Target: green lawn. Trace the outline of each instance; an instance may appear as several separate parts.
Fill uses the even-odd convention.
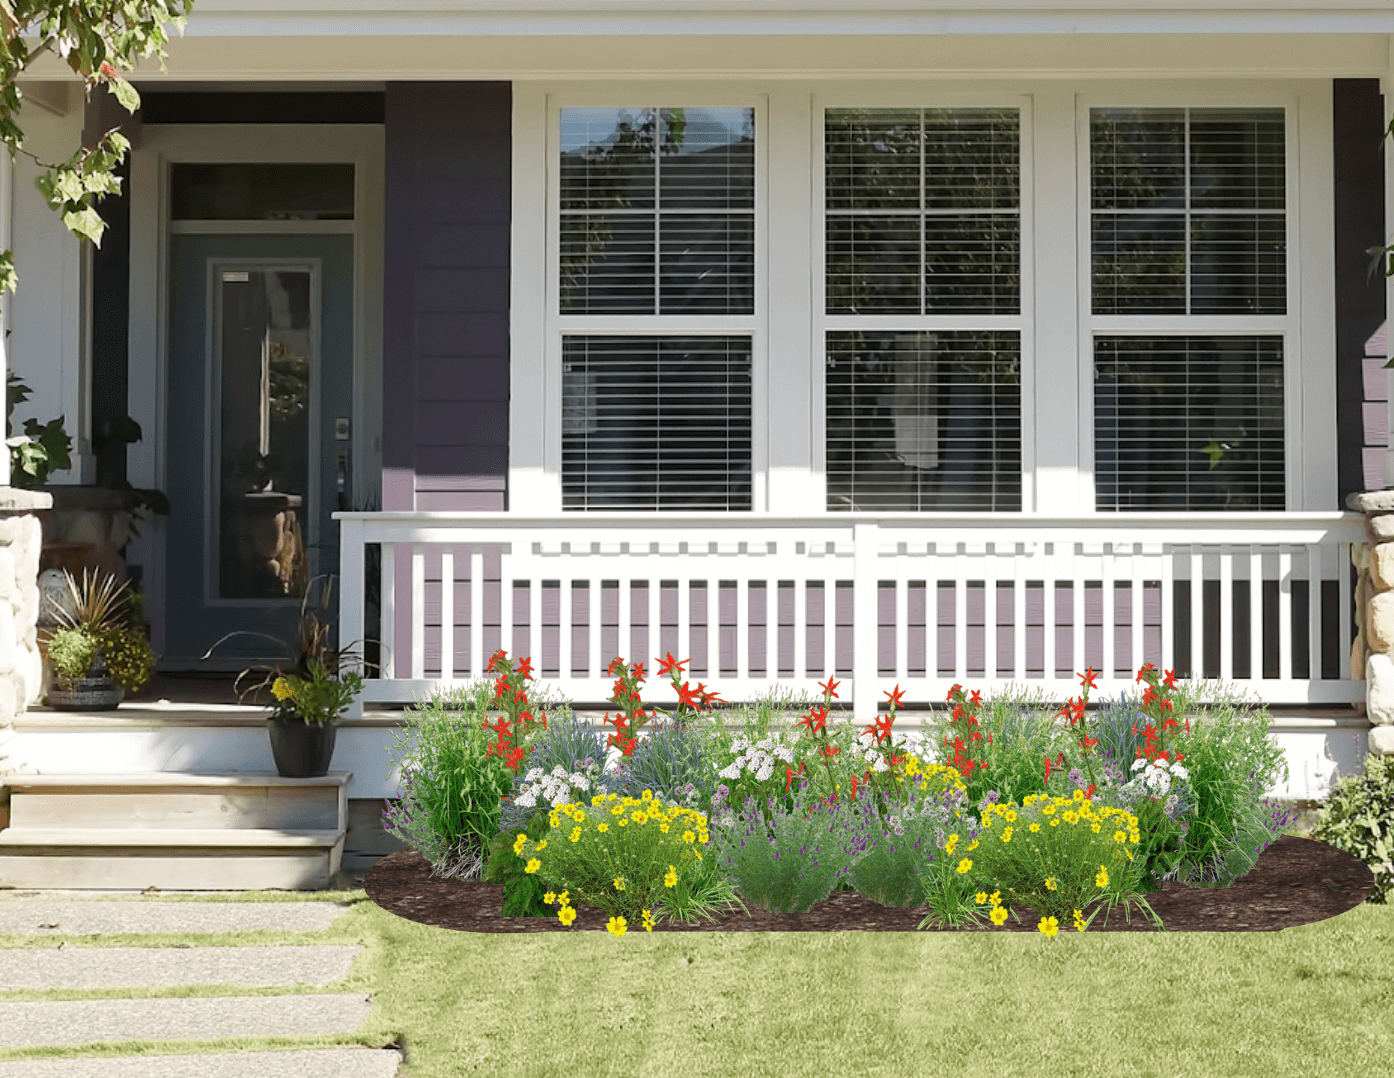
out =
[[[678,934],[632,932],[620,940],[601,932],[508,935],[459,933],[422,926],[387,914],[355,892],[355,905],[330,931],[312,936],[259,932],[200,937],[108,937],[98,943],[72,938],[67,945],[364,942],[365,948],[347,981],[313,992],[372,991],[376,1002],[370,1024],[355,1037],[209,1043],[198,1050],[356,1043],[383,1045],[404,1034],[411,1078],[493,1074],[513,1078],[731,1078],[793,1078],[839,1074],[882,1076],[952,1075],[958,1078],[1048,1075],[1169,1078],[1311,1078],[1387,1074],[1394,1054],[1394,907],[1364,905],[1329,921],[1273,934],[1061,934],[1055,940],[1019,933]],[[3,1051],[4,1058],[114,1053],[103,1049]],[[130,992],[13,993],[0,998],[81,998]],[[121,1053],[189,1051],[168,1042],[122,1045]],[[155,990],[141,995],[236,995],[247,989]]]

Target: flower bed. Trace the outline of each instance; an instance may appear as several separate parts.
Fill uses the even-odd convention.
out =
[[[1135,695],[1091,706],[1092,670],[1081,675],[1082,694],[1056,709],[954,688],[944,709],[931,713],[920,732],[895,729],[905,693],[896,687],[885,712],[864,726],[838,715],[835,678],[787,730],[779,723],[788,700],[771,699],[743,708],[722,707],[716,694],[685,679],[685,662],[668,655],[657,667],[677,698],[670,709],[645,701],[645,667],[615,659],[608,734],[575,721],[564,701],[539,699],[527,659],[514,664],[500,651],[490,664],[493,682],[420,709],[401,756],[403,796],[386,814],[385,824],[425,856],[436,874],[503,884],[502,914],[577,923],[577,903],[604,912],[611,934],[711,921],[733,907],[797,916],[847,890],[883,907],[922,911],[917,927],[1023,927],[1022,914],[1045,936],[1090,929],[1101,916],[1165,927],[1147,899],[1163,888],[1225,886],[1246,875],[1288,822],[1287,814],[1261,796],[1284,769],[1281,752],[1267,737],[1267,716],[1144,665]]]

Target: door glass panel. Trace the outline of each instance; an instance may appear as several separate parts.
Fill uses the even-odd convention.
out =
[[[264,599],[298,595],[306,572],[305,524],[308,517],[311,379],[315,342],[311,334],[313,283],[310,269],[222,269],[218,273],[217,385],[218,389],[218,460],[217,595],[223,599]]]
[[[177,221],[206,220],[351,220],[354,216],[354,164],[326,164],[178,163],[171,166],[171,218]]]

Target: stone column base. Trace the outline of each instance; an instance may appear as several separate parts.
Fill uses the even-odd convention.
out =
[[[37,582],[42,544],[42,528],[36,512],[52,505],[50,494],[0,486],[0,726],[6,726],[36,700],[41,692],[42,664],[36,633],[39,599]]]

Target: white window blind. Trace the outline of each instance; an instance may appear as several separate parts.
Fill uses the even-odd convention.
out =
[[[748,336],[667,337],[578,335],[566,338],[563,357],[562,479],[564,508],[602,510],[749,510],[751,506],[751,354]]]
[[[1090,111],[1094,314],[1151,312],[1185,314],[1285,313],[1286,307],[1286,233],[1285,118],[1283,109],[1104,109]]]
[[[1021,506],[1021,117],[1016,108],[897,109],[892,107],[827,109],[824,119],[825,232],[825,412],[827,503],[829,510],[964,511],[1018,510]]]

